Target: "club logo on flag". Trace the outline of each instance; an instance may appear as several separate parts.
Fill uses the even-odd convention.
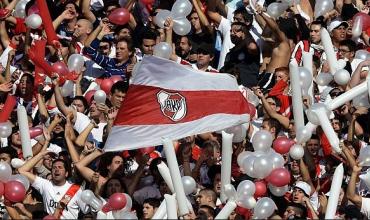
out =
[[[162,90],[157,93],[158,104],[159,103],[160,104],[160,108],[163,115],[175,122],[179,121],[185,117],[187,112],[186,100],[184,96],[183,96],[179,93],[172,93]]]

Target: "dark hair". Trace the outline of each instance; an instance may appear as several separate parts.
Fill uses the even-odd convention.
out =
[[[289,68],[287,67],[280,67],[276,68],[274,72],[276,73],[277,72],[284,72],[288,74],[289,76]]]
[[[307,208],[303,205],[299,203],[296,203],[293,202],[289,203],[287,207],[290,206],[301,210],[302,212],[302,217],[301,215],[299,219],[305,219],[307,216]]]
[[[29,189],[30,191],[31,189],[31,197],[37,201],[42,202],[43,202],[43,198],[39,191],[34,188],[35,187],[30,186]]]
[[[271,118],[266,118],[262,121],[266,122],[265,121],[269,124],[270,129],[271,128],[275,128],[275,133],[277,136],[282,129],[282,127],[280,123],[277,119]]]
[[[128,191],[126,185],[122,179],[118,176],[114,176],[110,178],[104,183],[101,193],[102,192],[101,196],[104,198],[108,198],[107,193],[107,184],[112,180],[118,180],[120,182],[121,186],[124,191],[125,192],[127,193]]]
[[[17,158],[18,158],[18,155],[16,150],[12,147],[3,147],[1,148],[0,149],[0,154],[7,154],[12,158],[10,159]]]
[[[311,139],[310,137],[310,141],[312,139],[319,140],[320,142],[320,139],[318,135],[316,134],[312,134]]]
[[[111,88],[111,92],[110,90],[111,94],[112,94],[116,91],[124,93],[127,93],[129,86],[129,85],[128,81],[120,81],[116,82]]]
[[[213,184],[216,174],[222,173],[221,172],[221,166],[219,165],[212,165],[209,169],[207,173],[208,176],[212,183]]]
[[[157,31],[150,28],[145,28],[145,30],[143,30],[141,38],[141,44],[142,44],[144,39],[156,40],[158,35],[156,32]]]
[[[155,208],[158,208],[160,205],[161,201],[157,198],[148,198],[144,200],[143,203],[143,204],[147,203],[151,206]]]
[[[199,209],[206,209],[208,213],[209,212],[214,218],[215,216],[215,209],[212,207],[208,205],[201,205],[198,210],[199,212]]]
[[[121,157],[122,158],[124,162],[123,167],[124,165],[124,170],[126,171],[128,167],[127,168],[127,163],[125,163],[126,160],[124,159],[120,153],[116,152],[105,152],[101,157],[98,165],[98,169],[97,169],[101,176],[102,175],[104,177],[108,177],[108,174],[109,172],[107,167],[112,163],[114,157],[117,156]]]
[[[245,34],[249,34],[249,32],[248,28],[246,24],[242,22],[234,22],[230,25],[233,26],[240,26],[240,30]]]
[[[357,47],[356,48],[356,44],[353,40],[349,39],[344,39],[346,40],[342,40],[339,44],[341,46],[347,46],[350,52],[352,52],[356,51]]]
[[[72,101],[76,100],[80,100],[83,104],[84,105],[85,111],[89,109],[89,106],[87,101],[85,97],[83,96],[75,96]]]
[[[68,172],[67,178],[69,178],[71,175],[72,174],[71,169],[70,163],[67,163],[65,160],[61,159],[57,158],[59,159],[57,159],[52,162],[52,168],[53,166],[56,162],[62,162],[66,171],[67,172]]]
[[[123,37],[124,38],[119,38],[116,42],[117,45],[119,42],[126,42],[128,51],[130,52],[134,52],[135,50],[134,44],[133,44],[132,40],[131,40],[127,38]]]
[[[269,98],[273,99],[276,105],[276,107],[281,107],[281,103],[280,99],[276,98],[278,97],[273,96],[269,96],[265,99]]]
[[[319,26],[324,27],[324,23],[320,20],[316,20],[310,23],[312,24],[309,26],[316,25],[321,25]]]
[[[65,7],[69,4],[73,4],[75,8],[77,13],[81,16],[82,15],[82,11],[80,7],[74,2],[76,1],[68,0],[65,2],[64,3],[64,7]]]
[[[103,10],[105,11],[109,8],[108,7],[112,6],[116,6],[118,9],[120,6],[118,2],[119,1],[113,0],[104,0],[104,6]]]
[[[239,14],[241,14],[243,18],[246,22],[250,22],[250,24],[253,20],[253,15],[252,15],[249,13],[248,12],[245,7],[240,7],[236,9],[233,13],[234,15]]]

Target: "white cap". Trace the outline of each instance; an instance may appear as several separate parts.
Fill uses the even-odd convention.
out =
[[[349,26],[347,22],[345,21],[343,21],[336,19],[332,21],[328,24],[327,29],[330,34],[334,29],[335,29],[342,25],[343,25],[347,28]]]
[[[297,181],[294,186],[293,188],[298,188],[300,189],[309,197],[311,193],[311,188],[309,184],[303,181]]]

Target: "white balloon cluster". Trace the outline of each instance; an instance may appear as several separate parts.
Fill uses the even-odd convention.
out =
[[[186,17],[187,16],[191,13],[192,9],[192,5],[190,1],[188,0],[177,0],[173,5],[171,11],[165,10],[160,10],[156,16],[154,18],[154,23],[161,28],[164,28],[164,23],[167,18],[170,17],[173,19],[174,24],[173,29],[175,33],[181,36],[183,36],[189,33],[191,29],[191,25],[189,21]]]
[[[26,16],[26,6],[29,1],[30,0],[22,0],[18,2],[15,7],[14,10],[13,16],[21,18],[25,18]]]
[[[74,72],[79,73],[83,70],[85,60],[84,59],[82,55],[78,54],[72,54],[68,59],[67,65],[70,72]],[[70,80],[67,80],[63,85],[61,89],[62,96],[65,97],[71,96],[73,95],[74,87],[74,82]]]
[[[41,19],[40,15],[36,14],[32,14],[30,15],[25,19],[25,23],[27,26],[28,27],[32,29],[36,29],[40,27],[42,23],[42,17]]]
[[[171,45],[166,42],[161,42],[157,44],[156,44],[153,49],[153,55],[159,57],[166,59],[169,59],[172,53],[172,49]]]

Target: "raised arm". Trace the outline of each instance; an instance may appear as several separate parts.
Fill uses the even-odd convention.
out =
[[[75,120],[76,116],[76,111],[70,108],[65,105],[63,97],[60,90],[59,84],[59,80],[57,78],[53,80],[54,88],[54,92],[56,103],[58,108],[65,116],[69,114],[71,112],[73,112],[74,117],[73,117]]]
[[[193,5],[195,10],[199,17],[201,24],[205,27],[206,27],[209,33],[213,33],[215,31],[209,22],[207,17],[203,12],[201,8],[201,4],[200,0],[192,0]]]
[[[94,171],[88,167],[87,166],[98,157],[102,155],[102,154],[103,153],[96,149],[96,150],[91,153],[75,164],[76,167],[79,171],[82,176],[89,182],[90,182],[92,177],[94,173]],[[100,179],[105,178],[100,175],[99,178]],[[101,182],[100,180],[99,182]]]
[[[53,28],[56,29],[58,28],[61,23],[65,20],[70,19],[74,18],[73,17],[72,13],[68,10],[70,9],[67,9],[55,19],[52,24],[53,24]]]
[[[362,167],[360,167],[356,165],[355,167],[354,165],[352,172],[349,183],[348,184],[346,194],[348,199],[353,203],[360,209],[361,209],[362,203],[362,197],[356,193],[356,184],[358,176],[361,171]]]
[[[90,2],[92,1],[88,0],[82,0],[82,3],[81,8],[83,16],[91,22],[94,23],[96,20],[96,18],[94,14],[91,10],[90,7]]]
[[[270,28],[277,38],[279,42],[283,42],[285,41],[287,42],[288,40],[284,32],[282,32],[278,26],[278,25],[275,20],[267,16],[268,15],[264,13],[259,4],[258,6],[257,4],[256,9],[257,12],[266,23],[266,26]]]
[[[78,147],[82,147],[83,148],[87,139],[93,128],[97,127],[97,124],[92,120],[85,129],[81,132],[77,138],[76,137],[75,143]]]
[[[30,183],[33,183],[35,180],[37,176],[36,175],[32,173],[32,170],[36,165],[48,152],[47,150],[43,150],[38,154],[33,157],[25,163],[22,167],[18,168],[18,172],[23,175],[27,177],[29,179]]]
[[[43,123],[46,122],[49,117],[49,113],[48,112],[44,101],[44,97],[39,93],[35,96],[37,97],[37,101],[40,115],[41,120]]]

